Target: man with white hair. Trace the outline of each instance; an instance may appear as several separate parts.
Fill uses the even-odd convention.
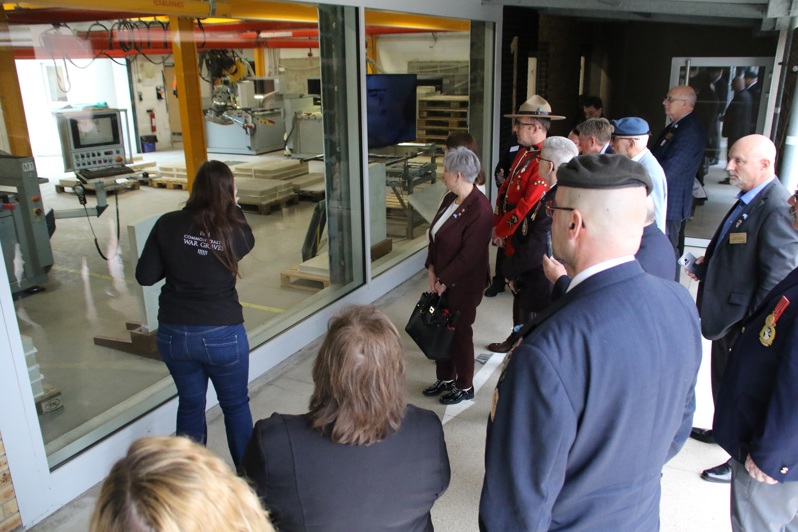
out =
[[[665,235],[667,231],[666,224],[667,200],[667,182],[665,173],[662,167],[647,147],[650,131],[648,123],[640,117],[628,117],[612,121],[614,129],[611,139],[611,143],[614,153],[625,156],[643,165],[647,170],[652,181],[653,187],[650,197],[654,202],[656,225]]]
[[[514,315],[524,315],[527,322],[550,304],[552,285],[546,278],[542,265],[550,240],[551,217],[547,215],[544,204],[549,192],[528,213],[512,237],[512,245],[515,251],[512,255],[505,257],[502,266],[502,271],[513,294]],[[577,155],[577,148],[568,138],[555,136],[547,138],[542,142],[539,160],[539,174],[552,188],[556,183],[556,169]],[[504,342],[489,344],[489,350],[497,352],[507,352],[516,339],[512,333]]]
[[[545,205],[552,218],[552,250],[573,278],[568,292],[523,328],[524,341],[512,351],[497,384],[487,430],[485,476],[480,504],[480,529],[487,531],[528,530],[656,530],[659,526],[660,478],[663,465],[678,452],[688,435],[695,405],[694,386],[702,352],[697,312],[689,292],[679,284],[646,274],[633,257],[640,244],[646,212],[645,199],[652,182],[642,165],[620,156],[582,155],[559,167],[556,197]],[[681,346],[676,350],[662,338],[678,338]]]

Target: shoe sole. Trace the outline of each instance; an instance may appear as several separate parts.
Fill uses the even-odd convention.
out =
[[[700,476],[702,480],[712,483],[730,484],[731,483],[731,479],[725,479],[715,478],[711,476],[702,473]]]
[[[469,398],[464,396],[464,397],[456,401],[446,401],[444,402],[442,397],[439,401],[439,402],[444,405],[454,405],[464,401],[473,400],[474,398],[473,396]]]

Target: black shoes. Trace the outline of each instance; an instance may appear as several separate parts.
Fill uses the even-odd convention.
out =
[[[462,390],[453,385],[450,392],[442,396],[439,400],[443,405],[452,405],[457,404],[465,400],[470,400],[474,399],[474,390],[473,386],[466,390]]]
[[[499,353],[508,353],[514,346],[514,338],[512,334],[504,341],[495,343],[488,344],[487,348],[492,352]]]
[[[691,438],[704,443],[713,444],[715,443],[714,437],[712,429],[703,429],[694,427],[691,429],[690,438]]]
[[[505,291],[505,282],[494,282],[485,290],[484,295],[487,297],[495,297],[496,295]]]
[[[730,178],[726,178],[724,179],[719,181],[719,184],[730,184]]]
[[[434,384],[424,389],[422,393],[426,396],[436,396],[446,391],[451,391],[454,387],[454,380],[442,381],[444,380],[436,380]]]
[[[701,473],[701,478],[706,481],[716,483],[730,483],[732,475],[730,462],[727,462],[706,470]]]

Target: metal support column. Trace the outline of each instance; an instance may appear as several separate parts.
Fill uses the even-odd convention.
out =
[[[200,165],[207,160],[207,146],[199,80],[198,60],[196,44],[194,40],[194,24],[193,19],[173,16],[169,20],[172,37],[172,47],[175,64],[179,107],[189,191],[191,189],[196,172]]]
[[[4,10],[0,9],[0,35],[5,36],[0,42],[0,77],[3,81],[0,85],[0,104],[9,141],[10,154],[17,156],[32,156],[32,152],[15,63],[13,49],[11,43],[7,17]]]

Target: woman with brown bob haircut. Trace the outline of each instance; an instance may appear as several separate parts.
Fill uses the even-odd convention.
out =
[[[448,486],[450,478],[449,462],[441,423],[435,413],[405,403],[404,354],[399,333],[388,317],[374,306],[352,306],[331,320],[312,371],[315,388],[310,401],[310,411],[303,415],[276,414],[257,422],[243,461],[243,472],[253,484],[279,530],[387,530],[420,531],[433,530],[429,509]]]
[[[115,464],[102,486],[90,524],[89,532],[151,532],[196,532],[218,530],[241,532],[274,532],[273,528],[256,495],[243,479],[237,477],[222,460],[206,449],[184,437],[147,437],[132,443],[126,455]]]

